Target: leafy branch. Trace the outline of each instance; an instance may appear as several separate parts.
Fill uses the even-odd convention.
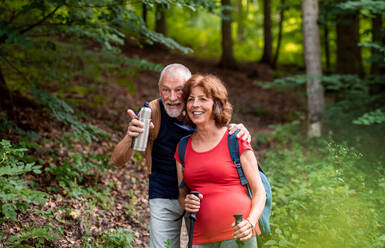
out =
[[[28,31],[31,30],[36,27],[42,24],[49,18],[54,15],[57,10],[63,6],[61,5],[58,6],[51,12],[47,15],[45,16],[39,21],[27,27],[20,31],[20,34],[23,34]]]

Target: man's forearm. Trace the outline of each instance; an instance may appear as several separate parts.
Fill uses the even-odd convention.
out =
[[[131,148],[132,141],[132,137],[128,135],[126,135],[116,146],[112,155],[111,161],[111,165],[112,164],[116,166],[121,166],[123,165],[129,160],[133,153],[133,151]]]

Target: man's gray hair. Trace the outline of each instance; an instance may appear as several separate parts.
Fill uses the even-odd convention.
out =
[[[180,73],[185,77],[185,81],[187,81],[191,76],[192,75],[189,69],[185,66],[181,64],[175,63],[174,64],[170,64],[165,67],[161,72],[160,77],[158,83],[159,86],[161,81],[163,77],[166,72],[173,73]]]

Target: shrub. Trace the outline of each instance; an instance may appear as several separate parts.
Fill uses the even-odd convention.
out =
[[[274,140],[275,147],[268,152],[264,158],[265,166],[264,168],[271,182],[273,194],[273,208],[271,220],[272,230],[272,235],[265,245],[267,247],[375,247],[382,242],[383,225],[385,218],[382,208],[384,202],[385,186],[382,174],[384,165],[383,161],[369,161],[367,157],[345,144],[338,144],[330,138],[315,140],[308,140],[301,135],[299,123],[295,122],[290,124],[281,126],[274,131],[270,138]],[[371,166],[367,166],[370,162]]]

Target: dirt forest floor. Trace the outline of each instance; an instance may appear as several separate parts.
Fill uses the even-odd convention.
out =
[[[283,123],[293,118],[293,110],[300,110],[304,108],[304,104],[294,92],[290,93],[269,89],[264,89],[254,84],[254,80],[265,81],[271,81],[273,78],[271,70],[268,66],[256,63],[239,63],[239,70],[234,71],[217,68],[217,61],[197,58],[187,55],[181,55],[153,48],[140,49],[135,46],[128,45],[122,48],[126,56],[144,58],[151,62],[164,65],[172,63],[180,63],[185,65],[194,73],[214,74],[223,80],[228,88],[230,99],[234,109],[232,122],[245,124],[251,134],[268,130],[268,125]],[[108,172],[106,177],[102,179],[104,183],[114,182],[116,186],[110,194],[114,197],[113,208],[107,210],[99,208],[92,212],[86,212],[79,200],[63,198],[52,198],[42,209],[59,209],[60,206],[69,205],[80,211],[70,213],[73,225],[65,225],[64,232],[65,238],[55,243],[55,247],[79,247],[84,234],[88,232],[100,233],[120,227],[132,229],[136,237],[134,247],[149,247],[149,212],[147,192],[148,188],[148,181],[145,170],[140,164],[140,160],[133,159],[124,166]],[[113,147],[124,136],[129,120],[126,112],[128,108],[137,108],[145,102],[159,97],[158,84],[159,72],[145,71],[133,78],[136,89],[135,93],[130,92],[127,86],[115,84],[103,84],[98,91],[108,99],[108,104],[96,107],[78,105],[80,110],[89,114],[93,118],[92,123],[113,134],[108,153],[112,152]],[[56,124],[52,124],[52,118],[43,116],[39,113],[34,114],[26,110],[20,110],[15,118],[17,122],[30,127],[44,136],[60,137],[60,130],[55,130]],[[26,223],[34,223],[42,221],[32,213],[27,212],[19,217],[18,225],[14,226],[10,223],[4,224],[2,228],[10,230],[10,234],[15,233]],[[97,152],[105,149],[104,144],[93,144],[89,151]],[[255,147],[258,157],[269,147]],[[87,218],[89,225],[83,223],[84,218],[80,218],[84,213],[88,213]],[[183,247],[186,247],[187,238],[184,234],[182,240]],[[57,220],[61,215],[60,211],[54,214]],[[126,205],[134,205],[133,209],[127,210]],[[113,128],[105,123],[113,123]],[[254,136],[252,142],[256,141]]]

